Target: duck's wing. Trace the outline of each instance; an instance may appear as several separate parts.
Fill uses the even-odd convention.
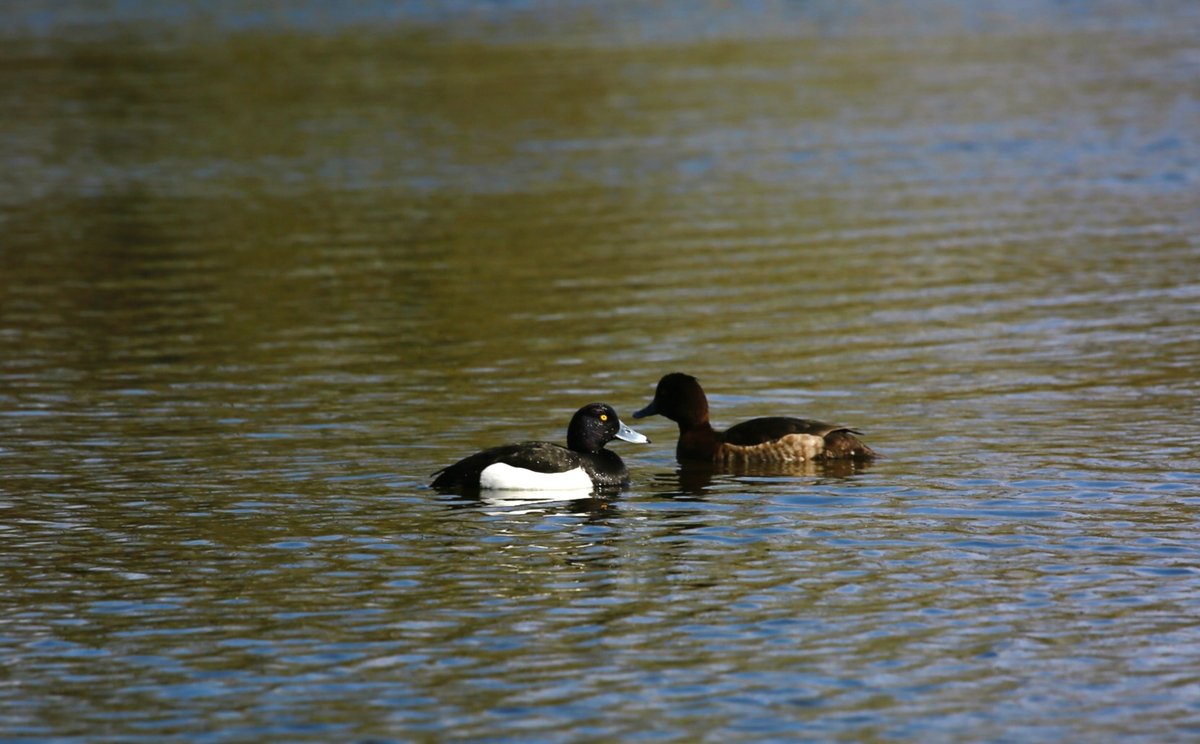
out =
[[[511,466],[541,473],[559,473],[574,469],[580,465],[580,454],[562,446],[553,443],[537,441],[538,442],[525,442],[515,446],[512,451],[506,452],[492,462],[502,462]]]
[[[724,432],[723,440],[727,443],[742,446],[751,446],[774,441],[790,434],[805,434],[822,437],[838,431],[857,433],[847,427],[814,420],[785,417],[762,417],[739,423]]]

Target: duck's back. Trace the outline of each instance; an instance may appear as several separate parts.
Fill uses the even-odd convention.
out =
[[[846,428],[840,426],[828,424],[820,421],[787,417],[763,417],[749,420],[738,424],[725,431],[723,438],[726,443],[742,446],[753,446],[780,439],[791,434],[803,434],[824,437],[831,433]]]

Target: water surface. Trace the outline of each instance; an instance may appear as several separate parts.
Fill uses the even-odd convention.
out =
[[[171,5],[0,10],[0,660],[0,728],[9,739],[320,739],[1185,741],[1200,734],[1200,586],[1197,367],[1200,363],[1199,18],[1191,4],[930,3],[603,5],[586,2],[447,6],[301,3],[284,12],[230,0],[203,15]],[[614,444],[634,472],[633,488],[617,498],[519,505],[438,495],[427,488],[430,472],[482,447],[528,437],[561,440],[575,408],[602,399],[627,416],[650,400],[658,376],[678,369],[700,377],[720,426],[763,414],[803,415],[854,425],[886,458],[862,469],[746,474],[679,470],[669,421],[638,422],[653,445]]]

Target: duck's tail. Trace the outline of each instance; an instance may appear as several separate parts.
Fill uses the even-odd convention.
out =
[[[881,456],[855,436],[858,432],[848,429],[839,429],[829,433],[825,437],[825,446],[824,459],[832,459],[870,460]]]

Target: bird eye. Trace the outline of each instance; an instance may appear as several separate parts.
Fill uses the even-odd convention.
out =
[[[599,415],[599,419],[602,421],[607,421],[608,419],[608,415],[603,413]]]

